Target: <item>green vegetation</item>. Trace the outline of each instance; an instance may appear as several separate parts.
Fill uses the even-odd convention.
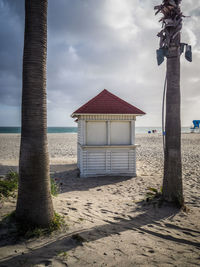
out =
[[[0,180],[0,200],[3,196],[4,197],[14,196],[14,191],[17,190],[18,186],[19,174],[16,172],[11,170],[7,173],[6,177]],[[52,177],[51,179],[51,193],[53,196],[57,196],[59,192],[59,186]]]
[[[57,196],[59,192],[59,186],[52,177],[51,179],[51,193],[53,196]]]
[[[50,232],[52,232],[61,228],[61,226],[65,225],[64,218],[64,216],[62,216],[55,212],[54,215],[54,219],[50,225],[49,228]]]
[[[0,180],[0,200],[3,197],[8,197],[12,195],[13,195],[13,193],[18,187],[18,173],[13,171],[9,171],[5,178],[2,180]]]
[[[20,227],[18,229],[22,236],[26,237],[27,238],[39,237],[44,235],[48,235],[57,230],[61,229],[61,227],[65,225],[63,216],[60,215],[55,212],[54,214],[54,218],[50,225],[48,227],[42,228],[35,226],[29,227],[31,226],[26,227],[25,225],[21,225],[20,223]]]
[[[27,238],[27,239],[36,237],[37,238],[41,236],[48,235],[49,235],[53,232],[60,229],[63,225],[64,227],[64,221],[63,217],[56,213],[54,213],[54,218],[50,225],[47,227],[43,228],[35,226],[30,227],[30,225],[24,224],[18,224],[17,230],[18,230],[19,235],[24,237]]]
[[[48,227],[44,227],[44,228],[32,225],[32,227],[30,224],[26,223],[18,222],[15,215],[15,211],[5,216],[1,224],[12,230],[10,233],[12,236],[21,237],[28,239],[33,238],[37,238],[45,235],[49,235],[53,232],[60,229],[65,226],[66,228],[66,225],[62,216],[56,213],[54,213],[54,218],[50,225]]]
[[[163,197],[162,186],[159,192],[159,190],[155,188],[149,187],[147,190],[149,191],[146,194],[146,202],[150,203],[148,204],[153,204],[153,206],[156,206],[161,207],[164,202],[169,202],[165,200],[164,199]],[[171,202],[172,204],[178,208],[181,208],[184,212],[188,212],[189,210],[184,204],[184,202],[181,206],[180,204],[175,198],[174,202]]]
[[[18,222],[15,215],[15,211],[6,215],[4,218],[0,223],[4,228],[7,228],[9,234],[13,236],[27,238],[27,239],[35,237],[39,237],[45,235],[51,234],[54,231],[58,230],[63,226],[65,225],[63,217],[56,213],[54,213],[54,218],[53,220],[48,227],[42,228],[34,225],[30,226],[31,225],[25,222]],[[9,171],[6,176],[7,177],[3,177],[0,181],[0,199],[4,197],[15,196],[16,196],[15,192],[18,188],[18,183],[19,177],[18,173],[13,171]],[[53,178],[51,178],[51,194],[56,197],[59,192],[59,186],[58,186]]]
[[[12,180],[18,182],[18,180],[19,176],[17,172],[11,170],[7,173],[6,177],[8,180]]]
[[[154,205],[158,204],[158,205],[160,208],[163,202],[162,191],[162,187],[160,191],[159,190],[155,188],[150,187],[147,189],[148,191],[146,194],[146,202],[148,202]]]
[[[146,200],[147,202],[157,198],[160,198],[162,195],[162,187],[160,191],[158,191],[158,189],[150,187],[149,186],[148,191],[146,194]]]
[[[69,256],[67,252],[65,251],[59,251],[57,255],[58,257],[64,260],[66,260],[68,257]]]

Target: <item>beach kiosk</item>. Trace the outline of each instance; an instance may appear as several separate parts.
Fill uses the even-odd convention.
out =
[[[101,176],[114,175],[136,176],[136,154],[135,133],[135,124],[136,116],[141,116],[145,114],[144,112],[116,96],[105,89],[104,90],[74,112],[71,116],[77,120],[78,127],[77,162],[81,177]]]

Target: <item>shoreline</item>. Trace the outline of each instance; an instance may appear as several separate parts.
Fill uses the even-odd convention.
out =
[[[47,133],[47,136],[56,135],[77,135],[77,132],[66,132],[62,133]],[[162,135],[162,133],[160,132],[155,133],[151,133],[149,134],[148,132],[144,133],[138,133],[136,132],[135,134],[136,136],[139,135],[151,136],[155,136]],[[0,136],[6,136],[4,135],[15,136],[19,136],[22,134],[20,133],[0,133]],[[193,135],[200,134],[200,132],[181,132],[181,135],[186,135],[190,134]]]

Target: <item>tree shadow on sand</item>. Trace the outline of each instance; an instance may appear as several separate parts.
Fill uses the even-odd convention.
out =
[[[61,172],[66,173],[64,172],[68,173],[69,171],[69,174],[72,170],[76,171],[77,169],[77,165],[75,164],[50,164],[50,172],[53,173],[58,172],[63,173]],[[6,175],[10,170],[18,172],[19,170],[19,166],[17,165],[9,165],[0,163],[0,175]]]
[[[79,175],[79,171],[77,167],[77,164],[51,164],[50,167],[50,174],[52,178],[56,178],[58,185],[60,185],[62,193],[66,192],[75,191],[85,191],[90,189],[93,188],[101,186],[114,184],[128,180],[132,178],[131,176],[106,176],[96,177],[80,178]],[[6,175],[10,170],[19,172],[18,171],[18,166],[12,166],[4,165],[0,164],[0,175]]]
[[[9,171],[13,171],[18,172],[18,166],[14,165],[8,165],[0,164],[0,177],[2,174],[2,176],[6,175]]]
[[[131,176],[108,176],[94,177],[80,178],[79,175],[79,171],[76,164],[67,164],[65,165],[55,165],[51,166],[52,174],[51,172],[51,177],[53,177],[61,187],[62,194],[63,193],[73,191],[84,191],[97,187],[114,184],[128,180],[134,178]]]
[[[182,238],[178,238],[172,235],[168,234],[164,231],[157,232],[153,227],[157,225],[161,226],[160,221],[164,219],[169,219],[177,214],[180,210],[175,208],[168,204],[163,204],[163,208],[157,208],[155,209],[152,205],[144,206],[140,203],[133,211],[132,216],[129,216],[129,219],[124,219],[121,217],[113,217],[114,221],[104,220],[105,224],[88,229],[83,229],[78,232],[73,232],[64,234],[57,237],[55,239],[45,243],[33,249],[27,249],[22,256],[22,254],[1,259],[0,264],[2,267],[15,265],[16,267],[20,266],[32,266],[32,264],[44,264],[44,259],[51,259],[57,256],[58,251],[63,251],[67,252],[81,245],[84,245],[84,242],[89,242],[99,240],[99,239],[113,235],[118,235],[123,232],[128,230],[135,231],[143,234],[146,233],[149,235],[181,244],[185,244],[191,246],[191,249],[195,247],[196,249],[200,249],[200,243],[192,241]],[[185,228],[180,227],[169,223],[164,224],[165,229],[168,228],[174,228],[178,231],[182,232],[187,231],[192,234],[198,236],[200,232],[193,230]],[[138,215],[134,216],[135,212],[136,211],[141,213]],[[22,265],[22,262],[26,262],[26,264]],[[143,228],[148,225],[150,227]],[[4,246],[0,244],[0,248]]]

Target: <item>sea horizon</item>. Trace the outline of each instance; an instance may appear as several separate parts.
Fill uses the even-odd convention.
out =
[[[54,133],[77,133],[77,129],[79,128],[72,126],[49,126],[51,127],[47,127],[47,131],[49,134]],[[162,127],[155,126],[136,126],[135,129],[135,133],[147,133],[150,131],[155,130],[159,133],[163,132],[162,131]],[[0,126],[0,133],[9,134],[14,134],[21,133],[21,127],[17,126]],[[190,133],[190,128],[189,126],[187,127],[181,127],[181,132],[184,133]]]

